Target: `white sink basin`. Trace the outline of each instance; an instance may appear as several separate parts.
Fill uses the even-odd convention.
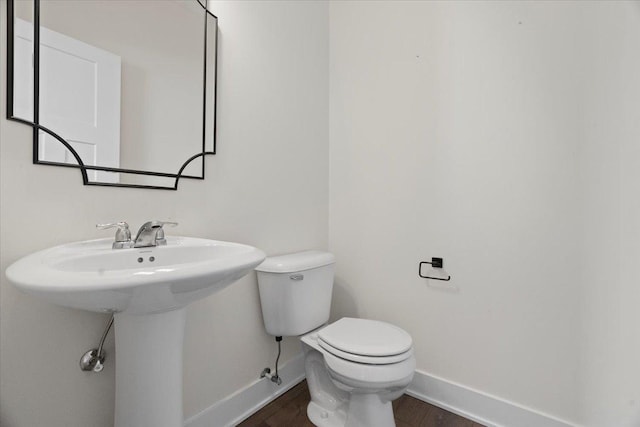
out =
[[[265,259],[263,252],[249,245],[187,237],[167,237],[167,245],[147,248],[111,249],[112,239],[103,239],[66,244],[34,253],[19,260],[7,269],[6,274],[10,282],[23,291],[41,297],[59,305],[100,312],[152,313],[177,309],[222,289],[248,273]]]

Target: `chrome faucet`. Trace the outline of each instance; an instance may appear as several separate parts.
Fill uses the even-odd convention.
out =
[[[166,241],[163,228],[164,225],[173,226],[179,225],[177,222],[169,222],[157,221],[149,221],[143,224],[138,231],[133,243],[133,247],[137,248],[144,247],[152,247],[166,245]]]

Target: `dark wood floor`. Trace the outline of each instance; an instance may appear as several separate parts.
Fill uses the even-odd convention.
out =
[[[303,381],[240,424],[238,427],[315,427],[306,417],[306,407],[310,400],[307,384]],[[393,402],[394,412],[397,427],[483,427],[482,425],[459,416],[404,394],[403,396]]]

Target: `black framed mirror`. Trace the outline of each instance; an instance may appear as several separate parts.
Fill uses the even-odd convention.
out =
[[[33,130],[33,163],[80,169],[84,185],[116,186],[176,190],[180,178],[205,179],[205,156],[216,154],[216,117],[217,17],[208,10],[206,0],[100,0],[88,1],[66,0],[47,1],[33,0],[7,0],[7,118],[31,126]]]

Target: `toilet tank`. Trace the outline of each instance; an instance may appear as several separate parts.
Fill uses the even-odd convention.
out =
[[[323,325],[329,318],[334,275],[335,258],[332,253],[317,251],[306,251],[297,253],[266,258],[264,262],[255,268],[257,272],[259,291],[264,322],[267,333],[276,336],[294,336],[301,335]]]

